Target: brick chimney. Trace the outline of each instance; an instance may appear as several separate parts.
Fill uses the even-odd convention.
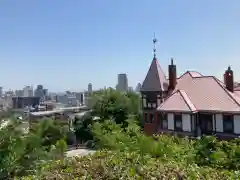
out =
[[[227,90],[229,90],[231,92],[235,91],[234,90],[234,81],[233,70],[232,72],[230,65],[226,71],[225,70],[224,78],[225,76],[224,80],[225,78],[225,83]]]
[[[173,58],[171,58],[171,63],[168,67],[169,77],[169,90],[174,90],[177,83],[177,76],[176,65],[173,64]]]

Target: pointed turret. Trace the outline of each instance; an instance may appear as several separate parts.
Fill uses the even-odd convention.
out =
[[[168,82],[164,73],[158,62],[157,58],[155,57],[154,57],[151,64],[147,74],[144,81],[143,82],[142,86],[141,91],[167,91],[168,89]]]
[[[168,82],[164,73],[158,62],[156,55],[156,52],[155,45],[157,41],[155,37],[154,36],[153,42],[154,46],[153,53],[154,51],[154,56],[147,74],[141,88],[142,101],[142,105],[144,116],[144,128],[146,133],[151,134],[157,131],[158,127],[159,127],[158,122],[158,116],[157,107],[163,102],[168,90]]]
[[[153,43],[154,45],[153,53],[154,51],[154,56],[151,64],[147,74],[144,81],[142,85],[141,91],[167,91],[168,87],[168,82],[164,73],[158,62],[156,55],[156,50],[155,45],[157,41],[157,40],[154,35]]]

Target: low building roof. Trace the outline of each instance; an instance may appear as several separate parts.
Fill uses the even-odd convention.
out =
[[[194,76],[188,71],[179,78],[178,78],[176,87],[172,94],[168,98],[158,109],[160,110],[165,108],[169,108],[171,107],[176,109],[180,111],[182,110],[186,110],[186,105],[190,105],[186,101],[186,97],[196,109],[196,111],[203,111],[210,112],[208,111],[223,112],[229,112],[240,113],[240,97],[236,94],[231,92],[227,90],[224,84],[214,76]]]
[[[57,113],[61,113],[64,111],[62,110],[53,110],[49,111],[43,111],[35,112],[31,112],[29,113],[33,116],[40,116],[51,115]]]
[[[169,98],[165,100],[165,102],[161,104],[158,108],[159,111],[172,111],[177,112],[175,111],[184,112],[196,112],[197,109],[196,108],[189,98],[187,94],[186,94],[184,90],[178,90],[174,92]]]

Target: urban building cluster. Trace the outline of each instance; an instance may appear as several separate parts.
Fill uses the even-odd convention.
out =
[[[83,92],[71,92],[67,91],[64,93],[52,93],[48,92],[48,89],[44,88],[43,85],[37,85],[35,90],[32,86],[26,86],[22,89],[13,91],[14,90],[10,90],[3,92],[3,87],[0,87],[0,107],[3,109],[9,108],[16,109],[27,109],[31,111],[39,111],[44,110],[43,105],[46,106],[47,103],[49,108],[51,107],[50,104],[53,104],[58,107],[67,107],[76,106],[87,105],[87,101],[86,101],[88,94],[92,92],[92,85],[90,82],[88,85],[88,90]]]
[[[56,93],[48,92],[48,89],[41,85],[37,85],[35,90],[32,85],[26,86],[22,89],[3,91],[3,87],[0,87],[0,108],[3,109],[11,108],[14,109],[22,109],[33,112],[34,111],[43,111],[62,107],[75,107],[84,105],[88,106],[89,100],[89,93],[93,93],[93,87],[91,83],[88,83],[87,91],[81,92],[73,92],[67,91],[63,93]],[[117,81],[116,90],[124,92],[129,91],[134,91],[132,87],[129,87],[127,74],[118,74]],[[140,92],[141,86],[138,82],[135,92]]]

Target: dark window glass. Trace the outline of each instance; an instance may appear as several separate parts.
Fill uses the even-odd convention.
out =
[[[234,129],[233,120],[233,115],[223,115],[223,132],[228,133],[233,133]]]
[[[154,114],[151,114],[145,113],[145,122],[148,123],[153,123],[154,119]]]
[[[144,113],[144,122],[147,122],[148,120],[148,114],[146,113]]]
[[[167,113],[162,113],[161,116],[161,128],[163,129],[167,129],[168,128],[168,124]]]
[[[150,114],[149,119],[149,123],[153,123],[154,121],[154,114]]]
[[[158,116],[159,128],[162,129],[167,129],[167,114],[165,113],[159,113]]]
[[[173,128],[177,131],[182,131],[182,115],[180,114],[174,114],[174,122],[175,128]]]

